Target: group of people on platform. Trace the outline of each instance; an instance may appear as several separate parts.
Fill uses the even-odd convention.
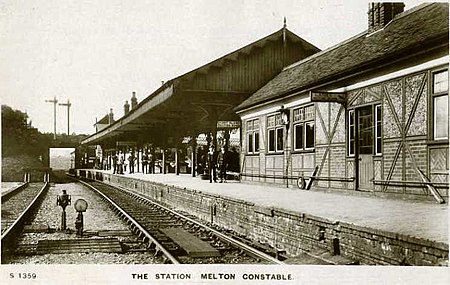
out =
[[[227,170],[233,163],[231,156],[235,153],[230,153],[222,146],[218,152],[214,145],[210,145],[207,151],[202,147],[200,148],[197,156],[198,160],[196,167],[196,171],[198,175],[209,176],[210,183],[215,182],[223,183],[227,181]],[[139,160],[132,151],[127,156],[122,152],[114,153],[111,158],[113,174],[123,174],[128,171],[131,174],[135,172],[136,163],[140,162],[142,166],[141,171],[145,174],[155,174],[155,166],[159,166],[159,172],[162,173],[162,165],[158,162],[154,153],[150,151],[149,152],[143,153]],[[186,156],[186,170],[191,172],[192,162],[188,156]],[[236,157],[239,157],[236,152]]]
[[[220,151],[216,152],[214,147],[215,146],[211,145],[208,151],[207,158],[207,162],[206,166],[208,170],[209,179],[210,183],[217,182],[217,178],[220,178],[220,183],[226,182],[226,172],[229,162],[229,156],[227,152],[224,147],[221,147]],[[217,169],[220,175],[217,176]]]
[[[135,172],[136,157],[132,151],[126,161],[124,155],[119,155],[116,153],[113,154],[112,158],[113,174],[123,174],[126,172],[127,164],[129,167],[129,173],[131,174]],[[155,173],[155,161],[153,153],[142,154],[142,172],[146,174]]]

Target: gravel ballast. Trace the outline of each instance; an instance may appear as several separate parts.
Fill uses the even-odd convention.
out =
[[[100,231],[128,231],[126,224],[120,220],[101,198],[91,190],[78,183],[67,183],[65,184],[51,184],[39,210],[33,219],[32,226],[43,228],[49,228],[50,232],[42,232],[22,233],[20,239],[20,244],[33,245],[37,245],[39,240],[51,240],[74,239],[81,238],[75,234],[75,221],[77,213],[73,206],[76,200],[81,198],[87,201],[88,205],[87,211],[83,213],[84,221],[84,232],[89,233],[89,237],[86,233],[85,238],[101,238],[94,234]],[[6,263],[19,264],[143,264],[156,263],[152,254],[147,252],[128,252],[124,254],[91,252],[92,253],[49,254],[28,256],[26,255],[18,255],[10,257]],[[71,205],[67,206],[66,211],[66,223],[67,227],[66,231],[61,231],[61,218],[62,208],[56,204],[57,196],[62,194],[62,190],[67,190],[67,194],[71,196]],[[119,241],[136,244],[136,237],[132,235],[127,236],[118,236]]]

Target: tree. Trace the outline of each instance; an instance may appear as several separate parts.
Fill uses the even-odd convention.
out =
[[[43,155],[48,147],[49,143],[49,139],[38,132],[37,128],[32,128],[30,124],[27,123],[28,115],[20,110],[15,110],[6,105],[2,105],[2,156],[8,156],[18,154],[29,154],[35,156]]]

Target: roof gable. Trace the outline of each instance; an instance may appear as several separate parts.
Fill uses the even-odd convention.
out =
[[[95,123],[98,124],[109,124],[109,114],[106,115],[100,119],[100,120]]]
[[[438,43],[448,43],[448,3],[435,3],[424,5],[404,12],[398,15],[386,26],[381,30],[368,35],[366,31],[336,46],[318,53],[286,68],[278,75],[241,104],[235,109],[240,110],[281,97],[292,92],[304,91],[337,78],[349,75],[358,70],[374,66],[382,60],[409,55],[407,51],[417,48],[422,49],[432,47]]]

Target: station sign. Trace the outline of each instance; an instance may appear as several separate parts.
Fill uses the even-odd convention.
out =
[[[136,142],[132,141],[117,141],[116,144],[116,146],[136,146]]]
[[[330,92],[317,92],[311,91],[310,93],[310,97],[312,102],[335,102],[343,104],[345,104],[347,98],[346,93]]]
[[[235,129],[241,127],[241,121],[218,121],[217,124],[217,128],[220,129]]]

